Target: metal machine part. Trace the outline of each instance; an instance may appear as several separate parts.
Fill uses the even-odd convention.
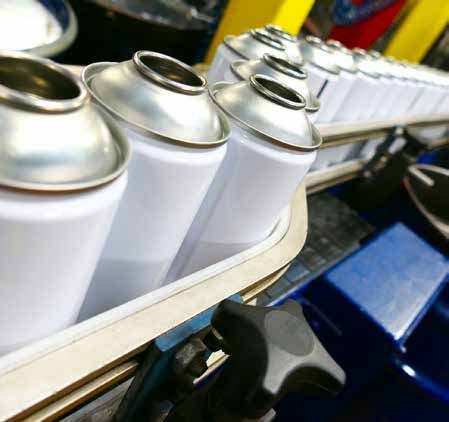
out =
[[[241,304],[241,298],[234,296],[156,340],[149,348],[127,392],[114,416],[114,421],[190,421],[201,422],[224,421],[235,422],[251,420],[268,420],[267,415],[274,415],[272,407],[288,392],[294,392],[332,396],[338,393],[345,383],[345,373],[328,354],[309,326],[298,303],[293,301],[286,301],[282,306],[269,308]],[[223,350],[228,355],[225,365],[217,372],[199,382],[195,382],[207,369],[206,360],[211,353]]]
[[[221,303],[212,317],[212,325],[220,336],[221,347],[229,356],[225,365],[218,375],[174,406],[165,420],[167,422],[195,421],[236,422],[265,418],[272,410],[277,401],[289,392],[296,392],[332,396],[338,393],[345,383],[345,373],[326,351],[309,326],[298,302],[288,301],[279,307],[271,308],[243,305],[228,300]]]
[[[414,164],[408,168],[408,171],[404,178],[404,183],[407,190],[414,203],[417,207],[439,233],[445,238],[449,240],[449,209],[446,192],[449,187],[449,171],[443,168],[431,165],[421,164]]]

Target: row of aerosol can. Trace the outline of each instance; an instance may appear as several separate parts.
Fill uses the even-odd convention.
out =
[[[310,120],[321,124],[334,123],[350,123],[449,113],[449,77],[447,73],[424,66],[408,64],[381,55],[375,51],[366,51],[358,48],[350,50],[337,41],[331,40],[325,42],[313,36],[307,36],[300,41],[277,26],[269,25],[264,28],[254,29],[237,36],[226,36],[218,48],[216,55],[208,72],[209,83],[225,80],[233,82],[244,79],[252,72],[268,75],[294,88],[306,98],[306,110]],[[354,158],[369,158],[374,152],[381,139],[367,141],[364,148],[359,145],[350,144],[321,149],[312,169],[319,169]]]
[[[0,354],[6,353],[97,314],[150,292],[166,283],[170,266],[175,279],[234,255],[260,242],[269,236],[313,162],[321,142],[320,135],[308,118],[307,99],[294,89],[274,78],[254,71],[237,83],[221,82],[209,86],[205,77],[193,68],[173,58],[154,52],[140,51],[124,63],[101,62],[89,65],[84,69],[81,80],[54,62],[24,53],[1,51],[0,56],[0,125],[1,129],[0,166]]]

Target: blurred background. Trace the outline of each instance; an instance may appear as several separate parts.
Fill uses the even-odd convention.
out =
[[[248,0],[17,0],[0,0],[0,47],[6,49],[30,50],[38,54],[54,58],[61,62],[69,64],[85,64],[96,61],[120,61],[130,58],[133,52],[140,49],[154,50],[174,56],[190,64],[210,62],[218,44],[226,34],[238,34],[250,28],[263,26],[268,23],[276,23],[299,37],[309,34],[339,40],[349,48],[358,47],[377,50],[393,57],[414,62],[421,62],[443,69],[449,70],[449,36],[448,32],[449,0],[260,0],[256,2]]]

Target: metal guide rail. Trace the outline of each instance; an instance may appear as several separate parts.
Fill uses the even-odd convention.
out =
[[[428,116],[408,118],[399,118],[366,122],[317,124],[317,126],[323,138],[323,144],[322,148],[326,148],[343,144],[351,143],[379,137],[386,136],[394,127],[413,127],[420,128],[441,126],[449,124],[449,115],[436,115],[434,116]]]
[[[234,294],[239,292],[248,303],[268,289],[281,277],[304,246],[307,233],[307,209],[306,190],[310,194],[359,176],[365,165],[364,160],[352,160],[310,174],[296,192],[291,204],[291,219],[289,227],[283,238],[271,248],[235,267],[209,278],[194,286],[171,296],[88,335],[79,337],[74,341],[0,375],[0,420],[22,420],[27,417],[31,420],[46,420],[58,418],[100,393],[132,376],[136,368],[136,358],[152,340]],[[366,123],[317,125],[323,137],[325,147],[345,143],[356,142],[387,134],[392,128],[409,126],[418,127],[438,126],[449,124],[449,116],[436,116],[423,119],[399,119]],[[449,139],[445,138],[438,143],[438,148],[447,145]]]

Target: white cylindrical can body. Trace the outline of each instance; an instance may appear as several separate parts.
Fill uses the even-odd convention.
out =
[[[402,92],[402,86],[397,79],[392,79],[388,95],[384,99],[381,104],[375,112],[372,117],[376,119],[389,119],[393,117],[393,110],[394,110]]]
[[[325,87],[321,91],[318,97],[321,105],[320,109],[317,113],[316,122],[323,123],[331,122],[339,110],[341,105],[345,100],[348,94],[351,90],[357,78],[355,75],[342,69],[336,81],[329,79]]]
[[[447,87],[445,93],[445,94],[438,106],[436,112],[437,114],[441,114],[445,115],[449,114],[449,90]]]
[[[125,173],[109,184],[90,190],[60,194],[33,193],[0,189],[0,266],[1,270],[0,295],[2,302],[0,309],[0,355],[9,352],[36,340],[43,338],[75,323],[98,260],[106,240],[117,208],[126,186],[127,176]]]
[[[242,60],[242,57],[237,54],[224,44],[223,43],[218,46],[216,53],[212,62],[208,70],[206,75],[209,85],[211,85],[214,83],[225,80],[224,77],[225,73],[229,70],[232,64],[233,63],[238,60]]]
[[[403,91],[402,96],[402,102],[401,106],[396,108],[396,117],[408,117],[414,115],[423,114],[420,110],[420,99],[423,93],[424,88],[420,85],[412,81],[407,81],[406,83],[407,89]]]
[[[378,80],[377,89],[372,97],[370,102],[366,108],[362,110],[359,116],[359,120],[373,120],[379,115],[385,101],[389,101],[388,100],[393,83],[389,78],[382,76]]]
[[[333,121],[351,122],[358,121],[362,110],[368,107],[371,98],[376,94],[377,88],[376,79],[359,74],[357,78],[354,82],[350,91],[334,116]]]
[[[311,63],[307,62],[306,61],[305,66],[308,75],[307,78],[307,82],[311,91],[314,95],[318,97],[318,95],[322,90],[325,85],[330,81],[334,82],[334,83],[338,80],[338,76],[316,66]]]
[[[228,152],[186,238],[175,263],[177,277],[185,276],[210,265],[243,251],[265,239],[271,232],[278,220],[282,211],[289,203],[297,187],[305,176],[316,156],[316,151],[306,152],[292,151],[259,139],[256,135],[233,124],[231,137],[228,142]]]
[[[437,108],[440,103],[443,99],[446,93],[441,91],[442,90],[435,86],[428,86],[423,89],[421,94],[411,106],[409,110],[410,115],[428,115],[433,113]]]
[[[213,148],[191,148],[152,139],[125,127],[125,132],[133,147],[133,153],[129,167],[129,183],[112,228],[111,232],[95,274],[80,315],[84,319],[117,306],[147,293],[163,285],[170,266],[205,196],[219,166],[225,155],[226,145]]]

